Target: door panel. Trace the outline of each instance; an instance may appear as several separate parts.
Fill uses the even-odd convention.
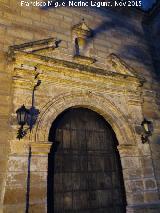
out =
[[[103,212],[112,212],[116,213],[125,212],[125,196],[120,161],[116,147],[117,143],[114,133],[109,125],[105,122],[103,118],[93,111],[86,109],[79,108],[75,109],[71,109],[62,114],[64,115],[56,121],[56,128],[53,135],[53,141],[57,141],[59,145],[57,151],[51,154],[54,159],[51,171],[54,173],[53,178],[53,198],[52,205],[54,206],[52,212],[60,213],[61,212],[78,212],[89,213],[94,212],[98,213]]]

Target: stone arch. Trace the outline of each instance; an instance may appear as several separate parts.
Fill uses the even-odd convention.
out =
[[[78,92],[80,93],[75,92],[71,92],[71,93],[62,94],[57,97],[55,97],[45,105],[41,111],[37,125],[34,131],[33,136],[35,138],[31,138],[36,142],[48,142],[48,138],[50,129],[53,121],[54,121],[57,116],[65,110],[71,107],[84,107],[92,110],[98,113],[103,116],[106,121],[110,124],[114,131],[120,145],[135,145],[135,140],[133,127],[132,126],[127,119],[127,118],[115,104],[109,100],[107,98],[95,93],[89,92]]]

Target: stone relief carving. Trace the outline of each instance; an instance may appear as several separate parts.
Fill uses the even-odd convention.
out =
[[[118,72],[122,74],[126,74],[132,76],[136,75],[135,74],[135,73],[134,69],[130,67],[127,63],[123,61],[120,57],[113,53],[109,54],[107,58],[107,62],[108,62],[112,70],[113,71]]]

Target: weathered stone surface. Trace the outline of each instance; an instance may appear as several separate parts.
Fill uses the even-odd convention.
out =
[[[33,203],[37,203],[35,202],[40,203],[45,203],[46,199],[47,193],[46,185],[39,183],[37,186],[31,185],[30,194],[30,202],[31,204]]]
[[[144,184],[145,184],[145,188],[148,189],[153,189],[157,188],[155,181],[156,180],[149,179],[145,179]]]
[[[26,188],[22,187],[24,188],[15,187],[15,188],[8,187],[8,189],[6,186],[6,191],[4,199],[4,204],[7,205],[12,205],[21,204],[26,202]]]
[[[42,213],[47,212],[47,210],[45,204],[31,204],[29,210],[31,213]]]
[[[146,191],[144,194],[144,198],[145,202],[158,202],[159,201],[159,197],[157,191]]]
[[[131,193],[129,192],[133,193],[138,192],[142,192],[144,189],[143,180],[132,180],[134,181],[128,180],[130,181],[125,181],[126,191],[126,192]]]
[[[25,204],[22,204],[18,205],[5,205],[3,209],[2,210],[3,213],[13,213],[13,208],[15,212],[24,213],[25,212],[25,208],[26,208]]]

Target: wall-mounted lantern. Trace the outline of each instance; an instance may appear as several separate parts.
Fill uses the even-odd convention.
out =
[[[17,121],[20,126],[20,128],[19,128],[17,133],[17,137],[19,140],[23,138],[27,133],[28,130],[30,130],[30,133],[32,129],[35,124],[39,114],[39,110],[34,107],[34,94],[37,87],[41,84],[41,80],[38,80],[36,84],[33,89],[32,94],[32,105],[28,110],[24,105],[24,103],[19,109],[18,108],[16,112],[17,116]],[[35,77],[35,80],[38,76],[38,73]],[[27,125],[27,128],[24,129],[24,126]],[[36,71],[36,66],[35,69]]]
[[[17,114],[17,118],[18,124],[22,127],[27,123],[28,113],[29,115],[29,110],[27,109],[26,108],[23,104],[16,112]]]
[[[17,116],[17,121],[20,126],[20,127],[17,134],[17,138],[21,139],[22,138],[24,137],[26,133],[23,128],[26,123],[27,123],[29,112],[28,108],[27,110],[26,108],[23,104],[16,112]]]
[[[152,134],[153,128],[152,122],[147,120],[147,119],[144,118],[144,119],[141,124],[143,133],[142,132],[141,140],[142,138],[142,143],[144,143],[149,142],[149,138]]]

